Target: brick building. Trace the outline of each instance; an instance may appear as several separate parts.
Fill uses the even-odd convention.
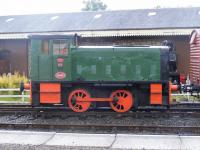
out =
[[[199,19],[200,15],[200,8],[196,7],[197,8],[177,8],[155,9],[122,10],[118,11],[81,12],[73,13],[46,14],[36,15],[3,16],[0,16],[0,73],[17,71],[28,74],[28,34],[72,34],[76,33],[81,36],[78,42],[81,45],[121,45],[125,46],[136,45],[161,45],[162,41],[167,39],[175,42],[178,59],[178,69],[180,73],[188,74],[189,56],[189,38],[192,30],[200,27],[200,23]]]

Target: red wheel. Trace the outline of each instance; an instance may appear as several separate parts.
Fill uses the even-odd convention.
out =
[[[68,100],[68,104],[71,109],[75,112],[84,112],[88,110],[90,106],[91,102],[85,102],[81,100],[85,100],[89,98],[90,98],[90,94],[86,91],[81,89],[77,90],[75,90],[70,93]]]
[[[129,91],[123,90],[118,90],[114,92],[113,92],[110,97],[114,100],[110,102],[109,102],[112,109],[117,112],[125,112],[129,111],[133,104],[133,99],[132,95]]]

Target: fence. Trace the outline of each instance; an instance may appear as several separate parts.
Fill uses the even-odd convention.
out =
[[[10,92],[8,91],[18,92],[19,94],[19,95],[12,94],[12,95],[7,94],[3,95],[0,94],[0,98],[21,98],[21,99],[23,103],[25,98],[29,98],[31,96],[28,94],[24,94],[30,91],[28,90],[23,91],[20,95],[20,90],[21,89],[16,88],[14,89],[0,89],[0,92]],[[190,97],[190,93],[186,92],[188,93],[180,93],[172,94],[172,96],[183,96],[187,98],[189,101]],[[198,95],[196,94],[194,93],[194,95]]]
[[[30,97],[28,93],[28,95],[24,93],[26,93],[30,91],[28,90],[23,91],[20,95],[20,93],[20,89],[18,88],[14,88],[16,89],[0,89],[0,92],[10,92],[8,91],[17,92],[19,93],[18,95],[16,94],[11,94],[13,95],[6,94],[4,95],[0,94],[0,98],[21,98],[21,99],[23,103],[26,97],[28,97],[26,98]]]
[[[186,93],[174,93],[174,94],[172,94],[172,96],[182,96],[188,100],[193,101],[195,100],[195,97],[196,97],[196,100],[199,100],[200,93],[199,94],[198,93],[194,93],[191,95],[191,93],[187,92]],[[194,96],[196,96],[194,97]]]

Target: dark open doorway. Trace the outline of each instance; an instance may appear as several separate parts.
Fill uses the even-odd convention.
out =
[[[11,55],[11,52],[8,50],[0,50],[0,74],[6,73],[10,73],[11,71],[11,65],[10,60],[11,56],[10,58]]]

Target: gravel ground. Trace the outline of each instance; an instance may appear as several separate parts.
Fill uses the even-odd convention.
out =
[[[76,116],[63,118],[59,117],[45,118],[41,117],[37,118],[34,118],[29,114],[25,115],[8,115],[0,116],[0,123],[28,123],[30,124],[35,123],[54,124],[74,124],[78,125],[93,124],[98,124],[127,125],[150,125],[148,126],[154,125],[173,126],[200,126],[200,117],[193,117],[189,116],[184,117],[176,116],[178,115],[167,117],[166,116],[156,117],[145,116],[137,118],[128,116],[126,117],[119,117],[113,116],[115,117],[109,116],[98,117],[92,116],[80,117]]]
[[[110,116],[98,117],[91,116],[87,117],[73,117],[63,118],[65,119],[58,117],[46,118],[42,118],[40,117],[35,119],[30,115],[7,115],[3,116],[0,116],[0,123],[35,123],[54,124],[76,124],[80,125],[91,124],[111,124],[116,125],[114,124],[121,125],[156,125],[175,126],[199,126],[200,124],[200,117],[182,117],[178,116],[168,117],[144,117],[138,118],[127,116],[129,117],[114,117]]]
[[[191,126],[189,127],[195,126],[199,127],[200,125],[200,116],[195,117],[187,116],[183,117],[183,116],[177,114],[177,115],[168,116],[164,115],[153,115],[153,116],[148,114],[143,115],[139,115],[139,117],[131,116],[122,116],[118,115],[112,116],[74,116],[62,118],[63,117],[51,117],[45,118],[43,117],[33,118],[33,116],[29,114],[25,115],[8,115],[0,116],[0,123],[16,123],[39,124],[61,124],[66,125],[64,124],[70,125],[68,124],[77,125],[87,125],[87,124],[91,125],[96,124],[111,125],[122,125],[145,126],[143,125],[152,126]],[[67,129],[57,129],[51,128],[53,129],[41,129],[36,131],[46,131],[67,132],[74,132],[95,133],[108,133],[108,131],[100,130],[93,128],[89,130],[85,131],[85,130],[69,128]],[[133,133],[146,134],[160,134],[163,132],[157,131],[136,131]],[[120,131],[118,130],[114,130],[109,132],[120,133],[129,133],[129,130],[124,130]],[[31,130],[33,131],[35,129],[28,128],[24,130]],[[164,131],[163,134],[169,134]]]

